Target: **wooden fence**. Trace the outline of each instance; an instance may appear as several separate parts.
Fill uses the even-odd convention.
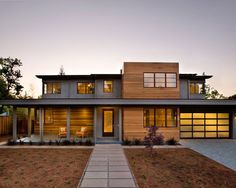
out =
[[[0,116],[0,135],[7,135],[12,133],[12,117],[8,116]]]

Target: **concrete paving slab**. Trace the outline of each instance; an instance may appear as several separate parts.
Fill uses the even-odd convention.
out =
[[[108,165],[108,161],[90,161],[89,164],[89,166],[93,166],[94,165],[99,166],[102,165],[100,166]]]
[[[85,172],[84,178],[86,179],[90,178],[94,179],[98,178],[103,179],[107,179],[108,177],[108,172],[92,172],[86,171],[88,172]]]
[[[129,164],[125,161],[109,161],[109,165],[112,166],[116,165],[114,166],[120,165],[120,166],[124,165],[128,165]]]
[[[109,171],[112,172],[112,171],[115,172],[124,172],[128,171],[129,173],[130,170],[128,166],[109,166]]]
[[[109,176],[109,178],[118,179],[116,178],[121,179],[132,179],[133,178],[131,172],[109,172],[108,178]]]
[[[108,187],[108,180],[106,179],[83,179],[80,187],[82,188],[101,187]]]
[[[102,172],[106,171],[104,172],[108,171],[108,166],[107,165],[105,166],[106,165],[100,166],[96,165],[98,166],[94,165],[88,165],[88,166],[86,171],[90,172],[88,171],[93,172]]]
[[[136,187],[133,179],[109,179],[109,183],[108,186],[111,187],[115,187],[117,188],[120,187],[118,188],[123,187]]]

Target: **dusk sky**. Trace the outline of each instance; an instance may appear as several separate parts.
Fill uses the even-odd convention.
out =
[[[228,96],[236,93],[235,73],[236,69],[236,0],[166,0],[147,0],[143,1],[133,0],[110,0],[104,1],[100,0],[92,1],[88,0],[80,1],[71,0],[57,1],[22,0],[10,1],[0,0],[0,57],[20,58],[23,63],[21,81],[27,92],[31,83],[35,86],[36,96],[41,94],[41,81],[34,76],[38,74],[58,74],[62,64],[66,74],[115,73],[119,73],[124,61],[179,62],[180,73],[204,73],[215,76],[207,82],[221,93]]]

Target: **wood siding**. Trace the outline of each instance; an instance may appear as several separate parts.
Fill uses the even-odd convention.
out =
[[[71,108],[70,115],[70,132],[72,136],[74,135],[76,131],[79,131],[81,127],[87,127],[89,135],[92,135],[93,131],[93,108],[83,107],[79,108]],[[44,134],[58,134],[59,132],[59,127],[66,127],[67,108],[47,108],[44,110],[52,110],[52,119],[51,123],[44,123]],[[34,133],[39,134],[39,124],[37,121],[34,127]]]
[[[12,133],[12,117],[8,116],[1,116],[0,119],[0,135],[7,135]]]
[[[179,88],[179,64],[177,63],[124,63],[123,73],[122,94],[123,98],[139,98],[166,99],[178,99],[180,95]],[[177,79],[177,87],[175,88],[144,88],[144,82],[143,84],[144,79],[143,74],[146,72],[155,72],[172,73],[176,73]]]
[[[123,139],[127,139],[132,140],[136,138],[143,140],[144,138],[147,134],[147,129],[143,127],[143,108],[130,107],[126,107],[124,108],[123,109]],[[166,140],[170,138],[174,138],[178,140],[179,140],[179,128],[177,127],[171,128],[173,127],[170,127],[166,128],[159,128],[158,131],[164,135],[164,139]]]

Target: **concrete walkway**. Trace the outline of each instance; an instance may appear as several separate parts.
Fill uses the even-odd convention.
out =
[[[181,144],[194,150],[228,167],[236,171],[236,140],[228,139],[203,139],[187,140],[184,139],[180,141]]]
[[[123,150],[120,144],[107,144],[105,145],[101,144],[97,144],[94,149],[83,176],[78,187],[84,187],[82,188],[93,187],[118,187],[116,188],[125,187],[136,187],[135,181],[133,175],[130,170],[128,163]]]

